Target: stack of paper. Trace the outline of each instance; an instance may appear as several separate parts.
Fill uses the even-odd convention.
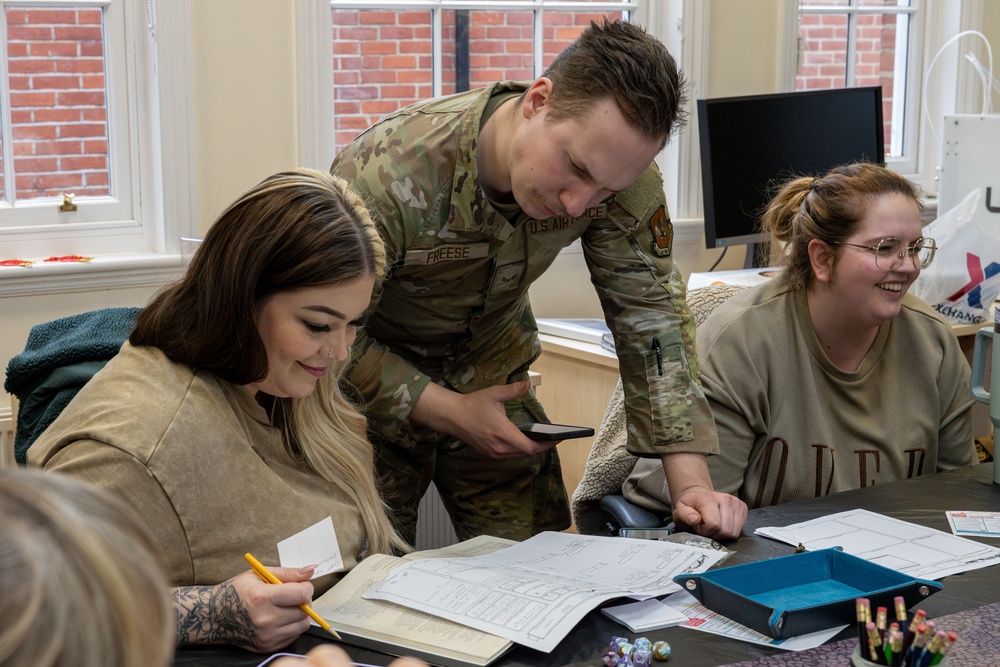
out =
[[[704,572],[726,554],[668,542],[547,532],[491,553],[476,556],[450,557],[460,547],[473,552],[478,541],[474,540],[428,554],[411,554],[404,559],[375,555],[364,560],[337,585],[314,602],[313,607],[349,642],[389,653],[412,655],[446,667],[489,664],[516,642],[549,653],[587,613],[604,601],[623,596],[659,596],[680,589],[671,579],[678,574]]]

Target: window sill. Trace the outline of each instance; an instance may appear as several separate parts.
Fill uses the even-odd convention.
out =
[[[0,298],[34,295],[59,294],[99,290],[144,287],[159,287],[179,277],[187,261],[187,257],[177,254],[127,254],[99,256],[88,262],[38,262],[28,267],[0,267]]]

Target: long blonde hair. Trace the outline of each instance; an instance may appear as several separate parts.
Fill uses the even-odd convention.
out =
[[[304,398],[291,400],[290,426],[306,460],[312,468],[354,500],[368,534],[370,552],[387,553],[392,549],[402,552],[411,550],[410,545],[400,537],[388,515],[388,509],[377,487],[373,447],[367,437],[367,420],[342,390],[341,382],[348,365],[347,360],[330,365],[330,371],[317,384],[316,390]],[[347,203],[354,209],[371,244],[376,250],[373,254],[373,271],[377,281],[382,281],[386,272],[386,258],[384,245],[370,216],[361,199],[348,189],[345,182],[338,178]]]
[[[159,548],[131,509],[115,496],[64,475],[21,469],[0,469],[0,664],[39,667],[132,667],[136,665],[167,666],[174,651],[174,618]]]

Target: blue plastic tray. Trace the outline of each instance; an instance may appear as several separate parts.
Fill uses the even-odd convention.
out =
[[[908,608],[944,587],[938,582],[915,578],[835,549],[825,549],[712,570],[698,575],[677,575],[674,580],[711,610],[776,639],[801,635],[845,624],[856,624],[856,598],[869,598],[872,610],[881,605],[893,610],[895,596],[902,596]]]

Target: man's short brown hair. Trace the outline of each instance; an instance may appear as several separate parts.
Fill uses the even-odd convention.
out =
[[[685,83],[675,61],[661,42],[635,23],[605,20],[601,23],[592,22],[574,42],[558,55],[543,75],[553,81],[552,104],[548,118],[552,120],[578,118],[590,110],[596,100],[612,98],[629,124],[647,136],[659,139],[665,144],[670,134],[682,124],[685,118]]]

